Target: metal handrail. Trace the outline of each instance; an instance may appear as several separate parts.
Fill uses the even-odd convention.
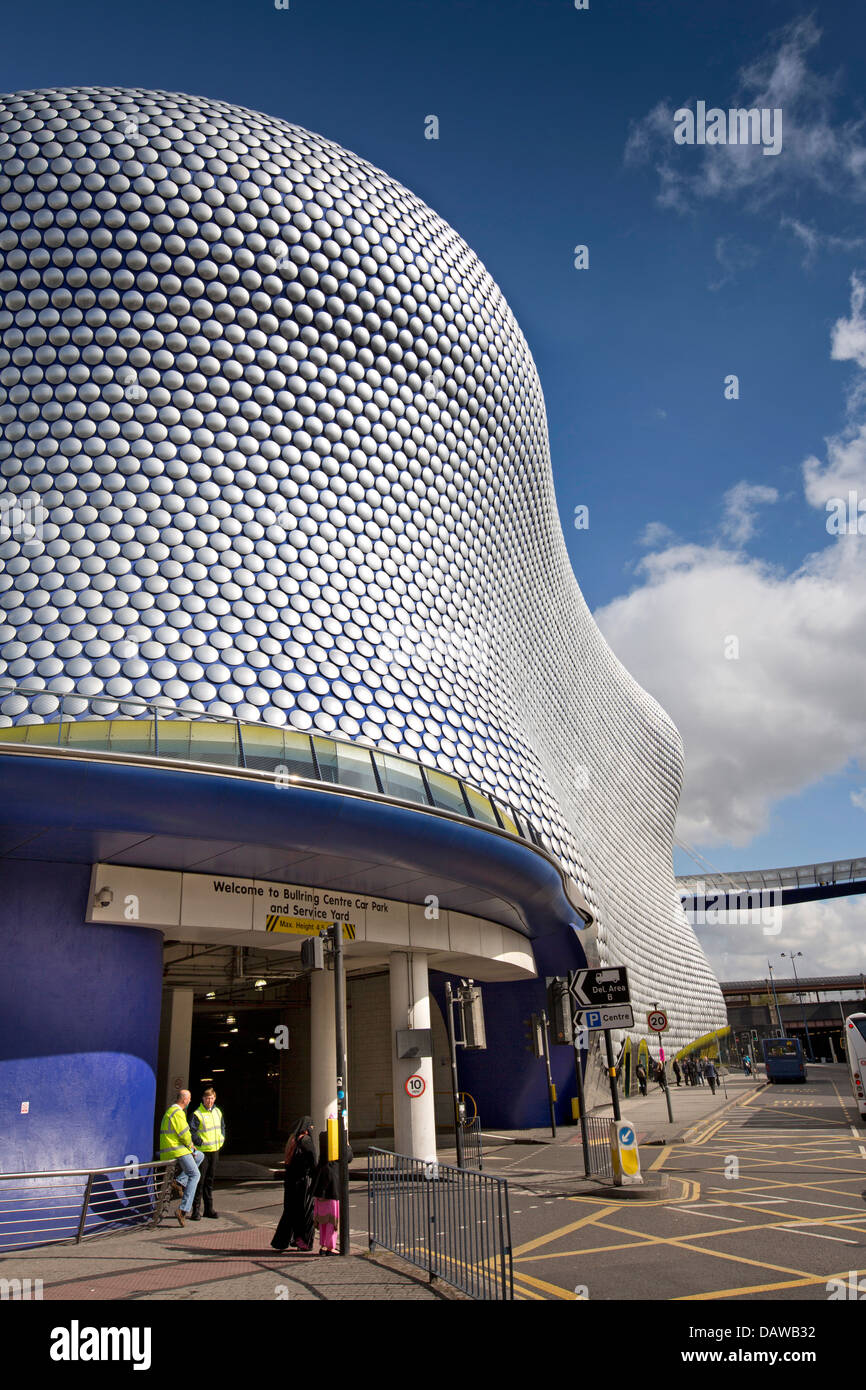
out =
[[[0,1183],[15,1180],[85,1176],[91,1173],[109,1175],[115,1173],[124,1173],[129,1172],[130,1162],[112,1167],[101,1166],[97,1168],[34,1171],[22,1173],[12,1173],[0,1172]],[[145,1167],[154,1169],[174,1162],[176,1160],[154,1160],[139,1163],[135,1165],[140,1169]]]
[[[151,1228],[159,1224],[167,1207],[175,1159],[129,1163],[113,1167],[21,1173],[0,1173],[0,1251],[23,1249],[45,1244],[73,1242],[77,1244],[85,1240],[143,1226]],[[111,1181],[112,1175],[124,1174],[123,1192],[119,1192]]]

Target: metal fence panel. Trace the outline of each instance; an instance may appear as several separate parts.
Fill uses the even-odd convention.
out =
[[[594,1116],[586,1116],[585,1121],[587,1129],[588,1150],[590,1163],[590,1174],[609,1178],[613,1180],[614,1174],[609,1135],[609,1118]]]
[[[368,1153],[369,1246],[386,1248],[425,1271],[431,1279],[437,1277],[479,1300],[513,1300],[513,1273],[508,1186],[504,1180],[441,1163],[427,1162],[373,1148]]]
[[[480,1171],[483,1167],[482,1135],[479,1116],[475,1114],[473,1118],[461,1124],[463,1144],[464,1167],[476,1168]]]
[[[88,1239],[140,1226],[156,1226],[163,1216],[170,1198],[170,1185],[175,1166],[174,1159],[94,1170],[72,1170],[0,1175],[0,1251],[30,1248],[38,1245]]]

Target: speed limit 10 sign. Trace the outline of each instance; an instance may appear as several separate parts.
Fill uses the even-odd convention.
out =
[[[405,1081],[405,1091],[410,1098],[418,1098],[423,1095],[426,1089],[426,1081],[420,1074],[413,1074]]]
[[[661,1010],[658,1009],[648,1013],[647,1020],[650,1030],[659,1033],[666,1031],[668,1027],[668,1022],[667,1015]]]

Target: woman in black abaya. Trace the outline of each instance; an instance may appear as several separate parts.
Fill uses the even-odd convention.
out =
[[[305,1115],[299,1122],[286,1146],[285,1161],[283,1213],[271,1243],[274,1250],[283,1251],[291,1244],[303,1251],[312,1250],[314,1235],[314,1201],[312,1193],[312,1177],[317,1165],[317,1158],[312,1134],[313,1124],[311,1117]]]

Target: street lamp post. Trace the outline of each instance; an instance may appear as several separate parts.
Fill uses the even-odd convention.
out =
[[[808,1051],[808,1060],[813,1063],[815,1060],[806,1018],[805,1013],[805,1008],[802,997],[802,993],[800,993],[801,1010]],[[795,961],[795,957],[803,955],[802,951],[787,953],[790,960],[794,971],[795,984],[799,985]],[[782,957],[786,956],[786,952],[780,952]]]
[[[769,975],[781,1037],[786,1038],[787,1036],[777,997],[772,966],[768,959],[768,967]]]

